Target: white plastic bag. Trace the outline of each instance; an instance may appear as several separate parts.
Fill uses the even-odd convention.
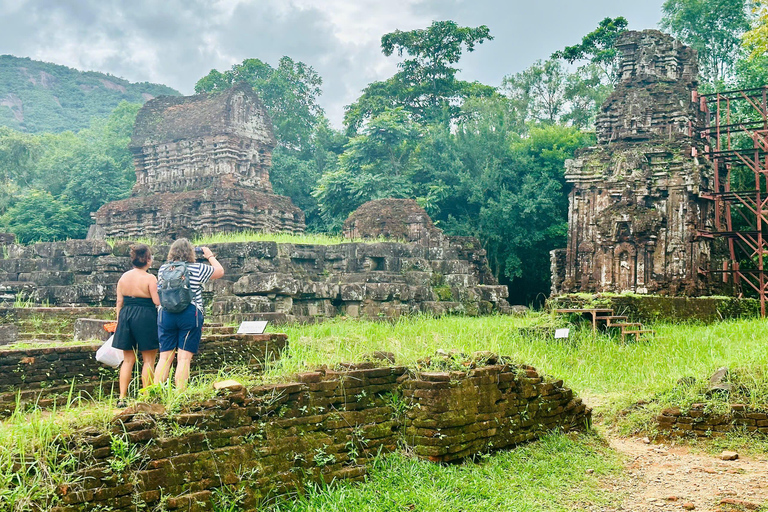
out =
[[[124,355],[122,350],[116,349],[112,347],[114,335],[111,335],[108,339],[97,351],[95,357],[97,361],[108,366],[116,368],[123,362]]]

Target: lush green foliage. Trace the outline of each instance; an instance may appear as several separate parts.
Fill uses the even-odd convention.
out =
[[[603,478],[618,473],[621,466],[619,457],[608,448],[604,442],[594,435],[572,437],[552,433],[535,442],[488,457],[478,463],[450,466],[443,466],[397,454],[377,459],[367,481],[360,485],[342,483],[329,487],[317,487],[288,500],[282,500],[268,509],[277,512],[318,512],[416,510],[426,512],[451,511],[494,511],[527,512],[537,510],[568,511],[586,504],[600,508],[617,503],[619,496],[613,495],[600,483]],[[585,468],[594,470],[587,475]]]
[[[404,54],[408,57],[398,64],[399,71],[389,80],[370,83],[358,100],[346,108],[345,123],[350,134],[356,133],[367,121],[376,117],[388,109],[402,107],[418,122],[425,124],[439,123],[445,125],[460,114],[460,106],[467,98],[489,96],[495,93],[494,88],[475,82],[468,82],[455,79],[458,70],[455,66],[464,51],[473,52],[476,45],[493,39],[487,26],[471,27],[461,27],[452,21],[435,21],[427,28],[405,32],[398,30],[384,35],[381,40],[382,51],[387,56],[397,53],[401,58]]]
[[[628,22],[623,16],[612,19],[608,17],[602,20],[595,30],[584,36],[580,44],[569,46],[552,54],[553,59],[563,59],[571,63],[582,60],[586,60],[603,67],[607,76],[614,82],[617,78],[618,53],[614,45],[616,40],[626,29]]]
[[[743,45],[750,53],[750,59],[755,59],[764,56],[768,53],[768,0],[754,0],[753,12],[755,16],[752,22],[750,30],[743,35]]]
[[[534,62],[527,70],[506,76],[500,89],[457,79],[461,57],[493,39],[487,26],[463,27],[451,21],[438,21],[425,28],[384,34],[381,41],[382,54],[400,59],[397,72],[391,78],[371,83],[346,110],[344,132],[331,127],[318,103],[323,80],[312,67],[286,56],[275,67],[259,59],[247,59],[224,72],[213,70],[196,83],[197,92],[215,92],[244,81],[258,91],[274,123],[278,145],[272,156],[271,180],[276,193],[288,196],[305,212],[309,231],[335,234],[350,213],[367,200],[390,197],[415,198],[447,234],[477,236],[487,251],[494,273],[512,289],[512,301],[528,303],[549,292],[549,251],[565,245],[567,193],[562,163],[580,148],[595,142],[590,131],[600,106],[613,89],[619,57],[613,43],[628,27],[625,17],[605,18],[578,43],[554,53],[550,60]],[[56,135],[31,136],[8,130],[0,131],[0,228],[18,232],[22,240],[51,239],[82,235],[92,212],[106,201],[127,196],[134,178],[131,157],[125,147],[136,107],[123,105],[107,121],[93,122],[88,129]],[[666,0],[663,25],[699,50],[705,72],[729,79],[728,86],[759,87],[768,80],[766,57],[738,58],[738,43],[749,21],[745,0]],[[58,209],[80,216],[69,225],[46,231],[32,215],[20,216],[22,206],[3,214],[22,200],[29,201],[42,201],[41,212]],[[60,83],[37,71],[23,73],[26,88]],[[758,15],[752,27],[759,33],[762,21]],[[563,62],[581,64],[574,70]]]
[[[316,101],[321,93],[322,78],[312,67],[285,56],[280,59],[277,69],[258,59],[247,59],[223,73],[213,70],[207,75],[199,80],[195,86],[195,92],[211,92],[226,89],[239,82],[246,82],[252,86],[263,102],[272,120],[276,136],[280,144],[288,148],[297,149],[306,149],[311,145],[312,133],[323,117],[323,111]]]
[[[91,222],[90,213],[95,211],[104,203],[127,196],[135,179],[132,157],[127,147],[134,121],[140,105],[123,102],[105,119],[94,118],[90,128],[74,133],[27,135],[7,129],[0,129],[0,177],[5,185],[0,196],[0,228],[15,233],[21,242],[53,240],[84,237]]]
[[[739,57],[742,34],[749,29],[749,0],[666,0],[662,7],[663,17],[660,26],[665,29],[698,52],[703,77],[712,83],[722,82],[733,77],[734,71],[733,67]]]
[[[83,72],[64,66],[0,54],[0,99],[13,103],[18,102],[18,107],[0,106],[0,125],[31,133],[73,131],[89,127],[95,118],[106,118],[117,105],[123,101],[141,103],[151,96],[168,95],[178,95],[178,91],[163,85],[144,83],[132,83],[120,78],[97,72]]]

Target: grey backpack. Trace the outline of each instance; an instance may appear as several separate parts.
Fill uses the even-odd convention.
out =
[[[192,294],[187,263],[179,261],[177,262],[170,262],[161,266],[158,273],[158,291],[161,307],[165,310],[171,313],[179,313],[185,310],[192,302]]]

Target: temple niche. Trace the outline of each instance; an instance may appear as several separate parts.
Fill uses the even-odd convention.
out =
[[[617,47],[621,53],[620,83],[602,106],[596,122],[598,146],[585,149],[573,159],[566,162],[565,180],[574,185],[569,197],[567,249],[552,252],[552,294],[579,292],[632,292],[691,296],[707,294],[709,284],[699,271],[710,267],[712,240],[699,236],[699,230],[711,229],[715,214],[711,202],[701,197],[713,187],[713,170],[703,156],[703,145],[696,136],[705,121],[698,107],[697,85],[698,75],[696,52],[671,37],[655,30],[625,32],[618,41]]]
[[[271,232],[303,232],[305,227],[304,214],[286,197],[273,194],[269,176],[272,151],[276,144],[271,122],[263,105],[250,86],[240,84],[224,92],[183,97],[164,96],[148,101],[138,113],[129,148],[133,153],[136,176],[136,183],[129,198],[104,204],[95,214],[96,227],[91,229],[91,235],[126,238],[147,236],[176,237],[248,230]]]

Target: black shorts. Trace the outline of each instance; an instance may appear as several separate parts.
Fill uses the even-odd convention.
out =
[[[137,350],[141,352],[151,350],[158,350],[159,344],[157,325],[157,311],[150,299],[145,299],[149,303],[139,303],[134,297],[125,297],[124,305],[120,311],[117,326],[112,344],[113,348],[124,350]]]

